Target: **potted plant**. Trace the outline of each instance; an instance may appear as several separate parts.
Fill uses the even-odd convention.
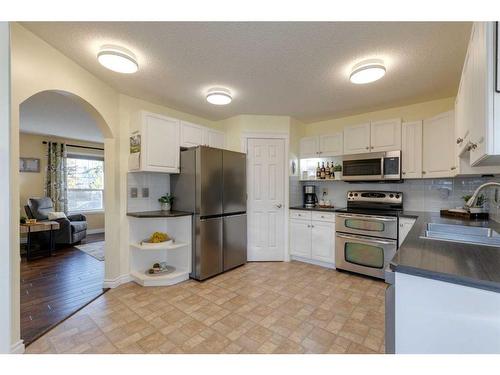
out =
[[[472,213],[479,213],[483,212],[484,206],[485,200],[486,202],[486,197],[482,194],[477,197],[474,207],[470,207],[469,212]],[[473,196],[471,195],[465,195],[462,198],[467,204],[468,200]]]
[[[171,209],[174,198],[173,196],[167,193],[166,195],[160,197],[158,200],[160,202],[162,211],[170,211]]]
[[[342,176],[342,168],[341,164],[338,164],[338,163],[334,165],[334,172],[335,180],[341,180]]]

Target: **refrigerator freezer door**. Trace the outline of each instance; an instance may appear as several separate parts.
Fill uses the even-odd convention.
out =
[[[247,183],[246,178],[246,154],[224,150],[223,155],[223,210],[224,214],[246,212],[246,206],[247,192],[246,187]]]
[[[222,214],[223,190],[222,155],[222,150],[208,147],[201,146],[197,150],[196,176],[197,202],[197,212],[201,216],[205,216],[218,215]]]
[[[225,216],[223,220],[223,270],[225,271],[246,263],[247,259],[247,220],[246,214],[241,215]]]
[[[195,147],[190,149],[181,151],[180,156],[180,174],[171,175],[170,180],[171,192],[175,198],[173,205],[173,209],[182,211],[195,212],[196,208],[196,201],[195,197],[196,191],[196,151]]]
[[[196,232],[194,260],[192,277],[199,280],[202,280],[218,274],[222,272],[222,266],[223,262],[222,253],[222,236],[223,224],[222,217],[203,219],[196,215],[195,220],[195,228]]]

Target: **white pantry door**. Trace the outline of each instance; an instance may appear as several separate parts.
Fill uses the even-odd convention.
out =
[[[284,248],[285,242],[284,220],[285,212],[284,203],[285,163],[285,143],[283,139],[250,139],[247,142],[248,199],[247,203],[248,225],[248,253],[247,257],[249,261],[283,261],[285,254]]]

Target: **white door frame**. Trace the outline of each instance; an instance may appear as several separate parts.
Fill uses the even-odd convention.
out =
[[[283,204],[284,212],[284,245],[284,262],[290,262],[289,245],[289,228],[288,224],[289,218],[289,171],[288,167],[289,163],[289,134],[284,132],[275,132],[271,133],[265,132],[243,132],[241,136],[241,152],[246,154],[248,150],[248,139],[279,139],[284,140],[285,143],[283,167],[284,175],[284,200]],[[248,246],[248,238],[247,240],[247,248]]]
[[[12,264],[13,260],[11,254],[11,222],[10,207],[11,203],[10,178],[10,130],[11,126],[10,119],[10,44],[9,22],[0,22],[0,116],[0,169],[7,178],[3,178],[0,182],[0,237],[2,240],[2,245],[0,248],[0,254],[2,261],[0,264],[0,353],[9,353],[17,350],[17,346],[11,346],[12,320]]]

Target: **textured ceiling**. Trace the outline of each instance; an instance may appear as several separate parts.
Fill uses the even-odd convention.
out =
[[[103,136],[96,122],[81,104],[77,102],[67,95],[53,91],[44,91],[29,98],[20,105],[20,130],[23,132],[56,136],[66,138],[96,142],[103,142]]]
[[[289,115],[306,122],[348,115],[456,95],[471,25],[467,23],[423,22],[359,22],[277,23],[240,22],[230,23],[204,22],[63,22],[23,23],[23,25],[104,81],[123,93],[194,114],[212,120],[217,120],[240,114]],[[138,56],[140,71],[132,75],[124,75],[107,70],[98,64],[95,55],[102,44],[118,44],[130,49]],[[366,85],[353,85],[347,80],[352,65],[366,58],[379,58],[385,61],[388,73],[382,80]],[[228,87],[234,94],[234,101],[226,107],[215,107],[205,102],[204,93],[212,86]]]

